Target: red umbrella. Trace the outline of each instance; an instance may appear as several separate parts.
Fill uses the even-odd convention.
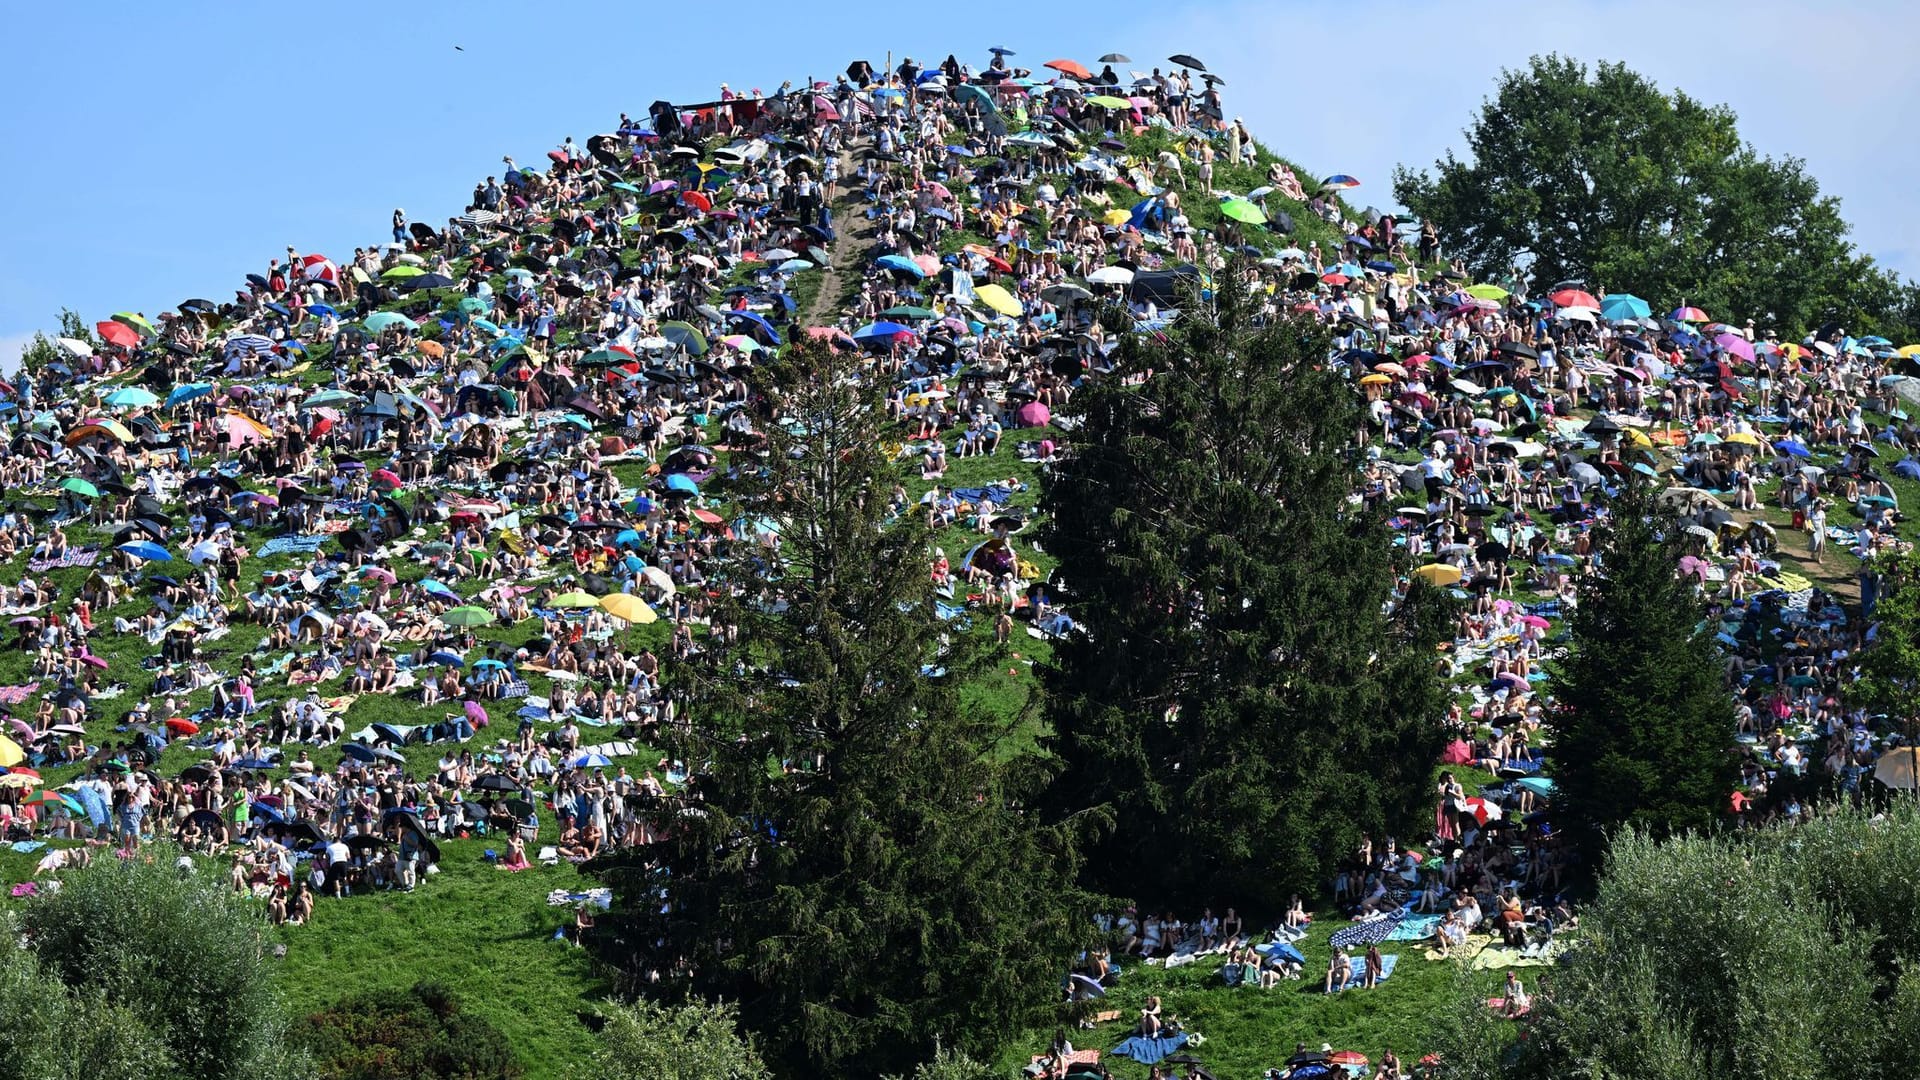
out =
[[[717,525],[722,523],[722,519],[716,514],[708,510],[702,509],[694,509],[691,514],[696,520],[709,525]]]
[[[1336,286],[1340,286],[1348,284],[1350,280],[1347,276],[1339,273],[1329,273],[1319,278],[1323,283]]]
[[[1091,72],[1083,65],[1076,61],[1068,59],[1056,59],[1045,63],[1044,67],[1049,68],[1083,81],[1090,81],[1093,77]]]
[[[393,471],[385,469],[374,470],[371,478],[373,482],[389,486],[396,489],[404,485],[402,481]]]
[[[1469,763],[1472,759],[1471,748],[1465,740],[1456,740],[1448,744],[1444,751],[1441,759],[1444,764],[1461,765]]]
[[[1344,1050],[1333,1053],[1329,1056],[1328,1061],[1332,1065],[1362,1067],[1367,1066],[1370,1062],[1365,1055],[1355,1051]]]
[[[1583,290],[1575,288],[1568,288],[1551,293],[1548,298],[1558,307],[1583,307],[1596,309],[1600,308],[1600,302],[1589,293]]]
[[[1462,812],[1471,814],[1478,823],[1483,825],[1492,820],[1499,820],[1503,815],[1502,809],[1496,804],[1478,797],[1458,801],[1456,808]]]
[[[184,737],[195,735],[199,732],[199,726],[192,721],[181,717],[173,717],[165,721],[165,726],[174,734]]]
[[[690,191],[681,193],[681,201],[685,204],[693,206],[704,212],[712,210],[712,203],[711,198],[700,192]]]
[[[140,336],[134,329],[118,322],[110,321],[103,321],[96,324],[95,330],[101,338],[111,344],[125,348],[134,348],[139,344]]]

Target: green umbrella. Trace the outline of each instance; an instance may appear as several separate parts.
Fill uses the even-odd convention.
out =
[[[472,606],[463,606],[450,609],[440,616],[441,620],[445,625],[457,627],[475,627],[487,625],[494,621],[493,615],[485,609]]]
[[[918,319],[935,317],[936,313],[931,309],[922,306],[906,305],[899,305],[883,311],[882,315],[891,318],[909,318]]]
[[[107,395],[101,400],[108,406],[119,408],[128,408],[149,406],[157,403],[159,399],[155,394],[142,387],[124,387]]]
[[[565,608],[591,608],[599,606],[599,598],[583,591],[574,591],[559,595],[551,602],[554,607]]]
[[[1221,201],[1220,212],[1225,217],[1251,225],[1265,224],[1268,220],[1266,214],[1255,204],[1244,198],[1235,197]]]
[[[461,299],[457,305],[460,312],[471,315],[477,315],[486,312],[489,306],[485,301],[477,297],[468,296]]]
[[[422,268],[409,265],[399,265],[386,270],[380,275],[383,279],[392,280],[400,280],[424,275],[426,271]]]
[[[361,400],[359,395],[340,389],[329,388],[321,390],[304,401],[304,407],[313,408],[356,403]]]
[[[623,181],[619,181],[610,185],[614,189],[637,194],[641,193],[641,189],[631,183]]]
[[[1130,108],[1131,104],[1128,100],[1108,95],[1098,95],[1087,99],[1087,103],[1109,109],[1123,109]]]
[[[70,477],[63,480],[59,486],[64,490],[83,496],[96,499],[100,494],[99,490],[89,481],[76,477]]]
[[[382,332],[389,327],[398,324],[409,330],[418,329],[418,324],[404,315],[397,312],[381,311],[368,315],[364,321],[364,325],[369,329],[377,333]]]
[[[579,363],[583,365],[615,365],[633,362],[635,357],[617,351],[606,349],[599,349],[587,354],[580,359]]]
[[[112,321],[119,322],[137,331],[146,337],[157,337],[157,331],[148,319],[138,313],[126,312],[119,312],[111,316]]]

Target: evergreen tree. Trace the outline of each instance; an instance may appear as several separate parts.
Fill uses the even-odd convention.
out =
[[[1629,823],[1660,837],[1688,829],[1706,829],[1722,818],[1738,775],[1731,751],[1735,729],[1734,710],[1704,607],[1691,582],[1677,574],[1677,562],[1689,537],[1670,516],[1662,516],[1645,484],[1635,484],[1614,503],[1610,527],[1602,539],[1600,573],[1584,581],[1571,625],[1574,649],[1556,673],[1557,708],[1550,717],[1556,820],[1588,855],[1599,855],[1608,834]]]
[[[982,751],[1000,736],[998,719],[961,708],[957,684],[982,660],[980,636],[949,630],[932,607],[928,532],[916,514],[885,522],[899,464],[887,447],[883,405],[857,360],[806,344],[767,374],[764,454],[738,483],[748,519],[741,532],[779,541],[743,540],[724,560],[728,597],[715,624],[737,626],[737,641],[711,640],[707,660],[676,675],[687,724],[672,737],[672,751],[697,764],[687,798],[658,814],[660,877],[649,880],[632,862],[605,867],[634,909],[613,920],[600,946],[613,961],[668,990],[735,1002],[774,1070],[790,1076],[904,1071],[942,1045],[982,1053],[1057,998],[1060,974],[1091,928],[1092,902],[1073,886],[1079,868],[1071,843],[1020,805],[1043,782],[1031,760],[998,765]]]
[[[1920,734],[1920,552],[1891,558],[1881,570],[1881,591],[1873,612],[1875,624],[1872,641],[1860,656],[1858,678],[1846,689],[1849,702],[1873,713],[1886,715],[1892,727],[1910,738]]]
[[[1445,701],[1432,650],[1446,618],[1443,597],[1422,585],[1395,605],[1396,558],[1387,529],[1350,497],[1357,479],[1349,451],[1362,408],[1350,385],[1328,368],[1329,338],[1308,320],[1260,321],[1244,288],[1224,275],[1210,309],[1190,297],[1183,317],[1163,336],[1128,335],[1115,353],[1117,372],[1082,389],[1073,406],[1084,418],[1073,458],[1047,478],[1043,544],[1059,560],[1058,579],[1081,631],[1060,643],[1046,676],[1056,751],[1065,765],[1053,799],[1061,811],[1107,807],[1115,823],[1088,863],[1113,892],[1276,902],[1314,885],[1363,832],[1411,834],[1426,803]]]

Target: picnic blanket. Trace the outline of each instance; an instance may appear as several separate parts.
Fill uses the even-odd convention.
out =
[[[1366,962],[1364,956],[1354,956],[1349,958],[1350,981],[1345,989],[1365,989]],[[1391,976],[1397,963],[1398,954],[1383,954],[1381,958],[1381,971],[1378,981],[1384,982]]]
[[[1329,940],[1330,948],[1338,948],[1374,944],[1387,940],[1406,912],[1405,907],[1382,918],[1345,927],[1335,932]]]
[[[1408,915],[1400,920],[1384,940],[1393,941],[1418,941],[1432,936],[1443,917],[1439,915]]]
[[[59,557],[55,559],[37,558],[31,559],[28,564],[29,570],[35,573],[41,573],[52,569],[93,567],[99,556],[99,551],[91,548],[69,548]]]
[[[258,555],[263,557],[284,553],[310,553],[318,550],[329,537],[322,535],[295,535],[272,538],[260,547]]]
[[[1482,950],[1473,959],[1472,966],[1473,970],[1497,970],[1516,967],[1551,966],[1565,950],[1567,944],[1557,941],[1550,944],[1543,950],[1531,948],[1525,950],[1502,946],[1491,946]]]
[[[12,685],[0,687],[0,704],[15,705],[23,702],[40,688],[38,681],[21,685]]]
[[[1175,1035],[1149,1038],[1141,1035],[1135,1035],[1123,1041],[1112,1053],[1126,1057],[1148,1065],[1153,1065],[1185,1046],[1189,1038],[1187,1033],[1182,1032]]]

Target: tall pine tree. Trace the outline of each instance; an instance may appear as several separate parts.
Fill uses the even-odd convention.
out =
[[[1070,838],[1021,805],[1045,782],[1033,760],[998,763],[983,751],[1000,738],[999,718],[963,709],[957,686],[985,657],[983,638],[938,621],[930,590],[929,536],[919,514],[884,522],[899,465],[888,451],[880,389],[866,380],[859,360],[804,343],[767,374],[764,454],[738,480],[751,534],[778,530],[778,545],[744,541],[724,559],[727,600],[715,623],[739,626],[737,642],[712,641],[707,656],[675,677],[686,726],[672,737],[672,751],[698,764],[685,799],[670,801],[656,817],[665,839],[639,860],[609,861],[603,870],[626,907],[609,921],[599,946],[642,990],[733,1000],[775,1070],[785,1075],[867,1075],[907,1070],[942,1045],[984,1054],[1056,1002],[1062,971],[1088,937],[1094,904],[1075,885],[1079,865]]]
[[[1550,716],[1555,818],[1589,857],[1602,853],[1607,836],[1629,823],[1657,836],[1707,827],[1724,818],[1738,773],[1732,749],[1736,717],[1705,609],[1691,582],[1676,572],[1688,536],[1671,516],[1661,511],[1646,484],[1635,482],[1612,505],[1611,524],[1602,540],[1600,574],[1583,582],[1571,626],[1574,648],[1555,673],[1556,708]]]
[[[1393,606],[1396,555],[1381,521],[1350,498],[1357,480],[1351,446],[1362,408],[1350,385],[1328,368],[1329,337],[1308,320],[1261,321],[1245,288],[1224,277],[1209,307],[1193,297],[1165,336],[1129,336],[1115,353],[1119,370],[1074,398],[1084,418],[1072,458],[1048,479],[1043,539],[1081,632],[1062,642],[1045,676],[1062,775],[1053,792],[1059,809],[1108,808],[1115,826],[1088,855],[1094,881],[1127,895],[1271,904],[1314,886],[1363,831],[1411,833],[1425,808],[1445,701],[1432,650],[1445,622],[1444,598],[1423,586]]]

